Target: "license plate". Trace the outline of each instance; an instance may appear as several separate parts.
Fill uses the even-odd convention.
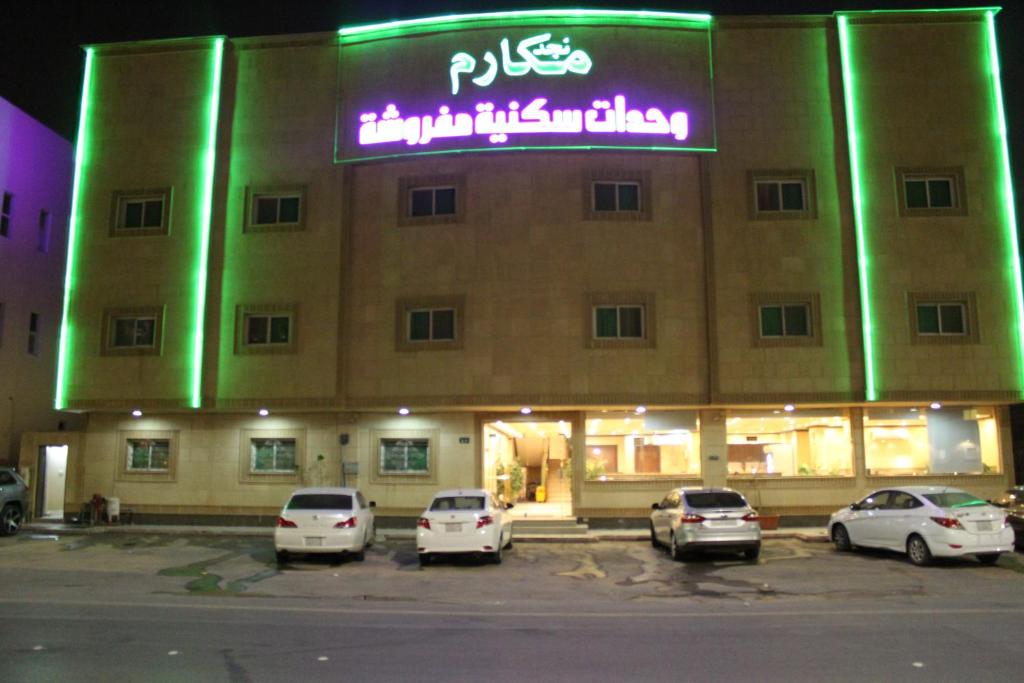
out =
[[[306,537],[305,540],[305,546],[322,546],[323,542],[323,537]]]
[[[977,522],[976,525],[978,531],[992,531],[992,523],[988,521],[983,522]]]
[[[735,526],[735,523],[731,520],[709,520],[709,526],[714,527],[730,527]]]
[[[461,532],[462,528],[462,523],[446,523],[444,526],[446,532]]]

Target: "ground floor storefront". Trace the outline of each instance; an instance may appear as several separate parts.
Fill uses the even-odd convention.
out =
[[[742,492],[759,512],[792,521],[820,518],[875,488],[913,483],[955,486],[989,499],[1014,482],[1008,407],[996,405],[935,405],[732,408],[591,407],[551,410],[464,410],[384,412],[239,413],[90,414],[85,431],[25,434],[18,465],[33,485],[32,515],[76,517],[92,500],[114,500],[122,517],[137,521],[226,524],[270,524],[294,487],[343,485],[357,487],[378,506],[378,517],[412,522],[439,488],[484,487],[515,506],[523,516],[575,519],[597,526],[644,524],[651,505],[676,486],[728,486]]]

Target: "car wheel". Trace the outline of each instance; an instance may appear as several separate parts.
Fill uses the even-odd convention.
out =
[[[837,524],[832,531],[832,541],[837,551],[842,552],[848,552],[852,550],[852,546],[847,529],[841,524]]]
[[[361,562],[365,560],[365,546],[358,551],[351,554],[354,560]]]
[[[510,527],[509,537],[507,542],[505,543],[504,548],[506,549],[510,549],[514,546],[513,545],[512,531]]]
[[[660,544],[657,539],[653,522],[650,522],[650,539],[652,547],[659,548]]]
[[[20,509],[17,505],[11,504],[7,504],[0,513],[0,535],[7,536],[12,536],[17,534],[20,528],[22,521],[22,514]]]
[[[670,552],[671,558],[675,561],[681,561],[685,559],[685,554],[681,548],[677,545],[676,538],[673,533],[670,537]]]
[[[371,527],[370,532],[367,539],[365,543],[365,547],[371,547],[375,543],[376,531],[376,527],[375,522]]]
[[[745,559],[749,561],[755,561],[758,559],[760,552],[760,546],[744,549],[743,554]]]
[[[503,550],[502,545],[500,539],[496,550],[492,552],[490,557],[493,564],[501,564],[503,560]]]
[[[981,564],[990,566],[996,564],[996,563],[1001,555],[1001,553],[985,553],[983,554],[978,554],[977,558]]]
[[[926,566],[931,563],[932,557],[931,553],[924,539],[920,536],[915,534],[910,537],[907,542],[907,555],[912,564],[916,566]]]
[[[432,558],[429,553],[420,553],[418,556],[418,560],[421,567],[424,567],[431,563]]]
[[[283,566],[287,564],[289,560],[289,555],[287,551],[276,551],[276,561],[279,566]]]

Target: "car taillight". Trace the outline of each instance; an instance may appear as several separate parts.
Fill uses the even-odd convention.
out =
[[[680,523],[700,523],[705,521],[705,518],[699,515],[695,514],[685,514],[680,517],[679,520]]]
[[[279,516],[277,519],[276,524],[277,527],[286,528],[297,528],[297,524],[289,520]]]
[[[946,517],[931,517],[932,520],[944,528],[965,530],[959,519]]]
[[[1004,517],[1003,524],[1003,528],[1006,528],[1010,526],[1010,515],[1008,515]]]
[[[347,520],[341,521],[335,524],[333,528],[355,528],[357,519],[354,515]]]
[[[759,522],[759,516],[755,513],[748,513],[742,517],[742,520],[748,522]]]
[[[493,517],[488,515],[486,515],[479,518],[476,524],[476,528],[478,529],[491,524],[494,522]]]
[[[419,528],[423,528],[429,530],[431,529],[430,520],[424,517],[420,517],[418,520],[417,525]]]

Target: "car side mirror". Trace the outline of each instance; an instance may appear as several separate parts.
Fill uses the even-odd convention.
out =
[[[661,508],[660,503],[654,503],[651,505],[651,509],[654,510],[660,510]]]
[[[376,508],[376,502],[374,501],[370,501],[369,504],[369,508],[374,509],[372,508]]]
[[[505,503],[504,505],[504,509],[511,509],[515,506],[511,503]]]
[[[849,508],[852,510],[856,511],[861,509],[861,506],[857,503],[855,502],[850,504]]]

